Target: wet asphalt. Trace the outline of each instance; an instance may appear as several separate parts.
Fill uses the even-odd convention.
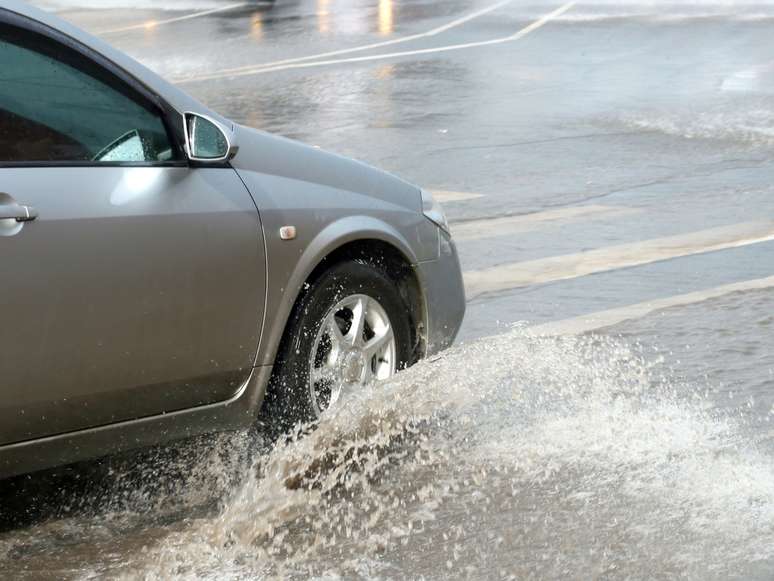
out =
[[[494,290],[471,296],[460,342],[501,333],[517,322],[529,326],[585,318],[588,329],[644,345],[684,382],[705,385],[718,409],[732,408],[757,420],[749,436],[769,447],[768,416],[774,405],[774,282],[751,284],[774,276],[774,45],[771,38],[774,5],[721,3],[579,3],[544,21],[561,3],[434,0],[277,0],[273,2],[169,1],[161,11],[156,2],[48,2],[43,5],[114,44],[235,121],[306,142],[376,165],[440,194],[454,231],[464,232],[458,243],[464,272],[484,272]],[[515,284],[501,282],[514,267],[564,256],[556,275]],[[594,327],[595,316],[614,310],[621,314],[608,325]],[[593,251],[604,251],[591,268],[583,269]],[[527,272],[545,272],[550,263],[541,262]],[[635,311],[632,306],[649,304],[662,307]],[[541,25],[504,41],[537,21]],[[740,284],[740,291],[714,291]]]

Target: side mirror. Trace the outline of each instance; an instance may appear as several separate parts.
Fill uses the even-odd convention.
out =
[[[229,160],[236,154],[238,149],[230,140],[227,131],[216,121],[208,117],[195,113],[189,113],[184,114],[187,155],[191,161],[206,163],[221,163]]]

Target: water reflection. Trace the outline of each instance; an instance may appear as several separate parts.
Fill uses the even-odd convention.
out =
[[[329,34],[331,29],[330,24],[330,14],[329,10],[330,0],[317,0],[317,9],[318,31],[322,34]]]
[[[362,34],[375,29],[379,35],[386,36],[390,35],[394,32],[395,24],[395,0],[378,0],[377,13],[373,13],[373,6],[361,7],[357,2],[338,2],[334,3],[330,0],[317,0],[316,9],[317,29],[320,34],[329,35],[335,27],[337,33],[352,34]],[[355,7],[359,10],[341,10],[345,7],[350,8]],[[375,28],[373,19],[376,15]]]
[[[263,19],[260,13],[253,16],[251,20],[250,27],[250,36],[255,40],[259,41],[263,39],[264,33],[264,24]]]
[[[377,113],[374,117],[370,124],[373,128],[386,129],[394,127],[396,118],[401,112],[396,111],[392,86],[391,84],[396,72],[395,64],[386,64],[379,67],[375,72],[375,76],[380,82],[374,86],[374,108]]]
[[[389,35],[393,33],[394,29],[394,5],[393,0],[379,0],[378,15],[378,32],[382,35]]]
[[[395,75],[396,67],[394,63],[380,65],[375,72],[376,78],[380,80],[390,80]]]

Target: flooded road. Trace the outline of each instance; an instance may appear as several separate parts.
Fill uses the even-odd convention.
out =
[[[774,4],[721,2],[578,3],[402,0],[279,0],[268,2],[169,1],[161,11],[156,2],[49,0],[38,3],[99,34],[234,120],[371,162],[438,192],[457,234],[470,302],[458,346],[337,408],[307,436],[269,447],[260,433],[227,435],[0,484],[0,577],[16,579],[308,579],[620,579],[770,579],[774,574],[774,193],[774,64],[770,37]]]

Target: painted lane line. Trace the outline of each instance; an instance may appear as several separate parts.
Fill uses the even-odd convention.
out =
[[[173,80],[178,84],[226,78],[235,78],[294,69],[300,69],[383,60],[412,56],[417,56],[440,53],[501,44],[517,41],[538,29],[557,17],[569,10],[576,4],[574,0],[563,5],[513,34],[495,39],[423,49],[357,57],[310,62],[294,63],[276,66],[259,66],[231,73],[225,72]]]
[[[450,224],[455,241],[483,239],[528,232],[553,224],[557,225],[584,219],[593,219],[599,217],[619,217],[639,213],[640,209],[617,206],[589,205],[554,209],[535,213],[478,220]]]
[[[504,0],[470,13],[467,15],[431,30],[425,33],[421,33],[413,36],[419,38],[428,37],[432,37],[457,27],[496,10],[509,4],[514,0]]]
[[[705,290],[648,301],[624,307],[602,311],[586,315],[539,325],[528,328],[528,333],[536,335],[575,335],[607,328],[629,320],[641,319],[655,312],[674,307],[686,306],[721,297],[732,293],[757,290],[762,290],[774,288],[774,276],[729,284]]]
[[[218,74],[231,74],[243,71],[264,68],[275,67],[288,64],[303,62],[358,52],[395,45],[435,36],[464,24],[498,9],[514,1],[512,0],[503,0],[494,4],[473,12],[429,31],[378,42],[364,45],[298,57],[264,63],[260,63],[231,68],[223,70]],[[194,78],[180,80],[180,82],[191,82]]]
[[[439,203],[451,203],[479,198],[483,197],[483,194],[473,193],[442,190],[428,190]]]
[[[259,66],[232,73],[217,73],[184,79],[176,81],[180,83],[255,75],[291,69],[298,69],[382,60],[410,56],[414,56],[460,50],[506,43],[518,40],[541,27],[554,18],[559,16],[574,6],[576,2],[573,0],[509,36],[489,40],[423,49],[341,59],[325,60],[313,62],[295,63],[277,66]]]
[[[765,220],[738,224],[694,232],[597,249],[569,255],[563,255],[530,261],[505,264],[489,268],[465,272],[464,276],[468,300],[483,294],[570,279],[618,269],[644,265],[665,260],[728,249],[774,240],[774,220]]]
[[[107,35],[144,29],[148,30],[153,29],[159,26],[193,19],[202,17],[222,12],[233,10],[253,4],[252,2],[240,2],[206,10],[200,11],[177,17],[161,20],[151,20],[143,23],[116,28],[99,31],[95,34],[102,35]]]

